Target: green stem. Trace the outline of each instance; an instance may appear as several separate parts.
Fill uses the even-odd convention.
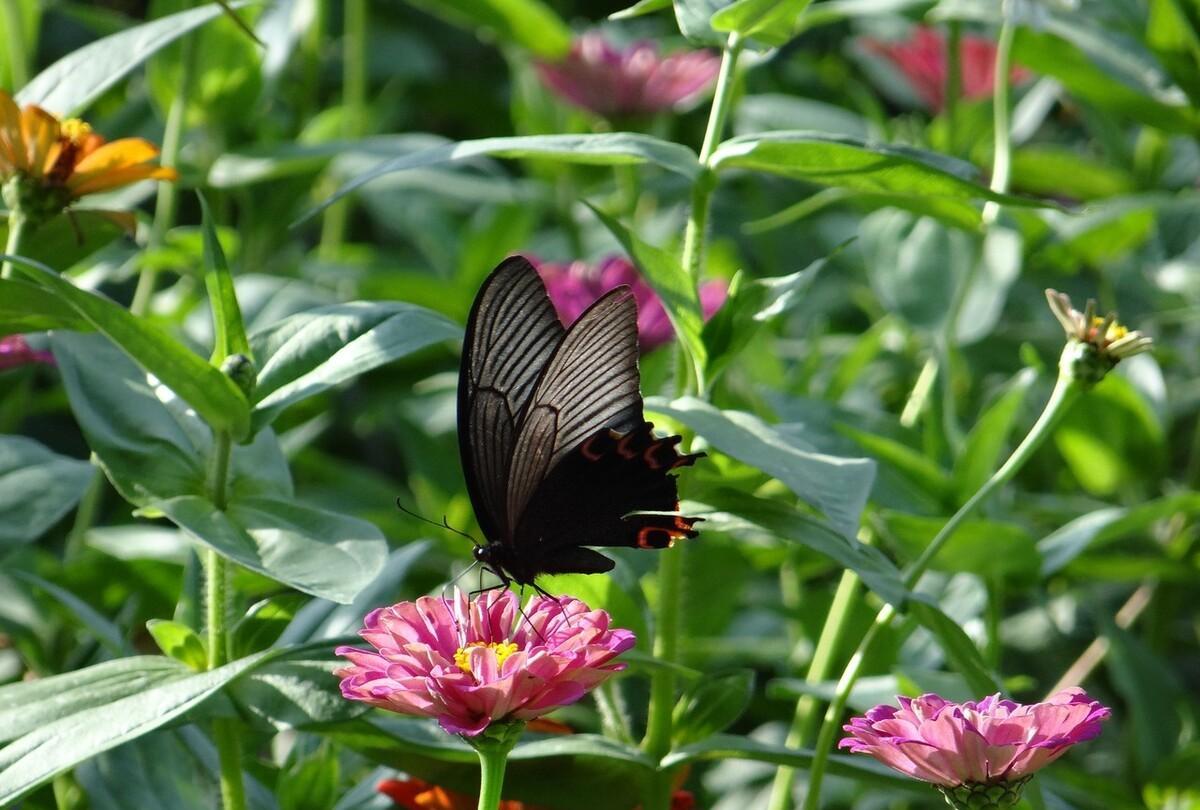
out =
[[[931,354],[926,360],[921,370],[900,416],[900,423],[903,427],[910,428],[915,426],[928,401],[938,375],[938,360],[936,354]]]
[[[961,95],[962,76],[961,65],[961,49],[962,23],[957,20],[950,20],[947,25],[946,52],[946,64],[947,68],[944,89],[944,113],[946,117],[946,146],[948,154],[957,155],[957,130],[958,108]]]
[[[477,737],[465,738],[475,749],[479,758],[481,770],[478,805],[478,810],[498,810],[501,801],[508,756],[518,740],[525,726],[524,722],[494,724]]]
[[[195,34],[184,38],[181,47],[181,74],[179,87],[172,99],[164,129],[160,162],[163,166],[177,168],[185,130],[188,102],[194,77],[197,57],[197,42]],[[156,247],[163,245],[167,234],[175,224],[178,208],[179,182],[160,182],[158,186],[154,218],[149,237],[149,246]],[[148,312],[158,279],[158,270],[152,266],[143,266],[130,307],[131,314],[142,316]]]
[[[966,519],[991,495],[1010,480],[1029,460],[1054,429],[1082,391],[1082,385],[1062,369],[1055,386],[1041,414],[1026,436],[1005,462],[944,525],[931,542],[906,571],[904,583],[909,590],[915,586],[936,556]],[[857,681],[865,657],[875,640],[896,614],[894,607],[888,604],[881,609],[846,666],[838,683],[834,697],[828,708],[815,746],[804,810],[815,810],[819,806],[821,785],[832,745],[852,689]],[[1073,347],[1069,343],[1064,352],[1064,359]]]
[[[1003,20],[997,46],[994,71],[993,116],[994,142],[993,165],[990,186],[991,190],[998,193],[1006,193],[1009,187],[1011,168],[1011,115],[1010,110],[1012,59],[1012,50],[1015,33],[1015,27],[1012,10],[1012,0],[1003,0],[1002,9]],[[983,225],[988,226],[994,223],[999,213],[999,204],[989,201],[983,209]]]
[[[105,478],[102,472],[97,468],[92,470],[92,477],[78,505],[72,527],[66,539],[64,554],[64,559],[69,561],[77,557],[82,549],[87,531],[94,525],[97,514],[105,488]]]
[[[8,36],[5,43],[9,52],[11,83],[14,92],[24,86],[29,80],[28,70],[29,66],[25,37],[25,27],[23,23],[21,10],[17,0],[0,0],[0,10]]]
[[[8,232],[4,254],[11,256],[20,255],[23,240],[28,228],[28,220],[20,211],[14,210],[9,213],[7,224]],[[14,267],[10,261],[5,260],[0,270],[0,278],[7,279],[13,278],[15,273]]]
[[[204,552],[205,559],[206,625],[208,664],[210,670],[218,668],[230,661],[230,641],[226,626],[230,604],[230,572],[226,560],[211,548]],[[238,722],[231,718],[218,718],[213,721],[213,737],[219,754],[220,774],[220,787],[223,810],[247,810],[241,761],[240,728]],[[210,499],[216,508],[223,511],[227,508],[228,482],[232,445],[230,434],[224,431],[214,431],[214,441],[206,478],[206,488]]]
[[[366,0],[347,0],[344,4],[343,63],[343,137],[350,140],[364,136],[367,131],[367,53],[368,9]],[[326,261],[333,260],[344,241],[349,222],[350,204],[349,199],[343,199],[328,208],[324,215],[318,254]]]
[[[987,600],[985,610],[986,641],[984,653],[984,658],[989,668],[996,671],[999,667],[1001,658],[1001,624],[1003,616],[1004,596],[1005,592],[1004,587],[1005,583],[1002,575],[997,574],[988,578],[986,584]]]
[[[860,579],[852,570],[844,570],[804,679],[807,684],[814,684],[826,680],[831,675],[837,649],[841,646],[848,632],[849,618],[858,594]],[[817,699],[811,695],[804,695],[797,702],[791,726],[785,744],[790,748],[804,748],[811,744],[819,717]],[[782,766],[776,772],[768,805],[769,810],[786,810],[790,807],[796,771],[793,767]]]

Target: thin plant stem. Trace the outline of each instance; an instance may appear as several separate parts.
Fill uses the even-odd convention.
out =
[[[25,215],[19,211],[15,210],[9,213],[7,225],[8,232],[4,254],[10,256],[20,255],[23,240],[28,228],[28,221]],[[14,278],[15,270],[10,261],[6,260],[0,268],[0,278],[9,279]]]
[[[826,680],[832,673],[836,653],[848,632],[848,618],[859,593],[860,577],[848,568],[842,574],[805,677],[805,683],[812,684]],[[811,695],[804,695],[797,702],[792,722],[785,744],[790,748],[802,748],[808,746],[816,732],[816,725],[819,719],[817,699]],[[796,771],[794,767],[781,766],[776,772],[768,805],[769,810],[787,810],[790,806]]]
[[[1082,392],[1082,386],[1064,370],[1060,374],[1043,411],[1029,432],[1005,462],[945,524],[930,543],[906,571],[904,582],[907,589],[915,587],[936,556],[966,519],[976,511],[982,503],[1007,482],[1024,466],[1048,437]],[[804,810],[815,810],[819,806],[821,785],[835,735],[851,692],[858,679],[864,659],[880,632],[889,625],[897,610],[889,603],[881,609],[844,669],[833,698],[826,712],[815,746]],[[1072,347],[1069,343],[1064,352],[1064,359]]]
[[[229,640],[227,625],[230,603],[230,573],[226,560],[211,548],[204,552],[207,663],[210,670],[221,667],[230,660]],[[247,810],[241,763],[240,727],[237,721],[229,718],[218,718],[213,721],[213,734],[219,757],[220,773],[220,788],[223,810]],[[206,488],[210,499],[216,508],[223,511],[227,506],[228,481],[232,447],[230,434],[226,431],[214,431],[214,440],[206,478]]]
[[[479,758],[481,770],[478,804],[478,810],[498,810],[501,801],[508,756],[518,740],[524,727],[524,723],[491,725],[481,736],[473,738],[466,738],[476,751]]]
[[[12,90],[17,91],[29,81],[29,58],[21,9],[18,0],[0,0],[0,10],[8,36],[5,44],[9,53],[9,62]]]
[[[368,8],[366,0],[348,0],[344,3],[343,66],[343,120],[342,135],[348,140],[362,137],[367,131],[367,56]],[[332,260],[345,239],[350,213],[350,200],[342,199],[327,209],[323,215],[319,252],[322,259]]]
[[[916,425],[929,400],[930,395],[935,385],[938,374],[938,360],[936,354],[931,354],[926,360],[920,371],[900,416],[900,423],[902,427],[910,428]]]
[[[177,168],[185,130],[188,101],[194,77],[198,48],[195,34],[184,37],[181,47],[181,74],[179,87],[172,99],[165,124],[160,161],[162,166]],[[175,223],[178,207],[179,187],[177,182],[159,182],[154,217],[148,243],[153,247],[162,246],[167,234]],[[152,266],[143,266],[130,306],[131,314],[142,316],[148,312],[158,279],[158,270]]]
[[[723,133],[732,102],[733,76],[741,46],[739,34],[731,33],[726,43],[700,157],[706,168],[693,184],[692,205],[685,231],[682,253],[683,266],[694,286],[702,275],[704,246],[709,201],[716,182],[707,165]],[[668,548],[660,552],[657,578],[659,589],[655,628],[654,655],[668,664],[675,663],[678,658],[683,567],[683,548]],[[670,752],[675,694],[675,673],[669,665],[657,669],[652,675],[646,734],[641,747],[657,762]],[[670,801],[671,773],[661,772],[655,776],[643,807],[647,810],[666,810]],[[691,375],[680,373],[676,380],[676,394],[682,394]],[[681,369],[691,363],[679,363]],[[697,390],[701,397],[705,391]]]
[[[952,20],[947,23],[946,50],[946,73],[944,89],[944,114],[946,118],[946,146],[948,154],[957,155],[957,129],[959,102],[961,98],[962,74],[961,54],[962,24],[959,20]]]
[[[69,561],[78,556],[82,549],[86,534],[93,526],[100,507],[105,489],[105,477],[99,469],[93,469],[92,477],[78,505],[72,526],[65,543],[64,558]]]
[[[1003,617],[1004,597],[1004,580],[1002,575],[996,575],[988,578],[986,583],[987,599],[985,609],[985,639],[984,658],[989,668],[993,670],[998,669],[1001,658],[1001,622]]]

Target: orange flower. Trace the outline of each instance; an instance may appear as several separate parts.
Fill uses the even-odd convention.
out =
[[[8,207],[36,220],[54,215],[82,196],[116,188],[146,179],[176,180],[178,176],[173,168],[159,166],[151,162],[158,156],[158,147],[141,138],[124,138],[108,143],[87,124],[77,119],[60,120],[34,104],[20,109],[7,93],[0,91],[0,180]]]
[[[377,791],[391,798],[397,806],[406,810],[475,810],[478,799],[415,779],[411,778],[406,780],[386,779],[377,784]],[[502,800],[499,805],[499,810],[533,810],[535,809],[518,801]]]

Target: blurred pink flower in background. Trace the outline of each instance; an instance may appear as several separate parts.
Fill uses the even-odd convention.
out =
[[[945,88],[948,69],[946,39],[941,32],[926,26],[916,26],[910,38],[904,41],[888,42],[868,37],[863,40],[865,46],[871,51],[887,59],[902,72],[914,90],[929,109],[940,112],[945,108]],[[989,98],[993,93],[996,51],[995,43],[983,37],[966,34],[961,37],[960,53],[962,98],[971,101]],[[1010,74],[1011,83],[1018,84],[1026,81],[1033,76],[1026,68],[1014,65]]]
[[[673,340],[674,331],[661,301],[653,290],[642,278],[633,264],[626,257],[610,256],[593,265],[580,261],[557,263],[532,260],[544,282],[561,321],[568,326],[603,294],[620,285],[630,286],[637,304],[640,343],[643,353]],[[701,284],[699,290],[700,303],[705,319],[709,318],[724,304],[727,294],[727,283],[722,280],[711,280]]]
[[[32,363],[54,364],[54,358],[50,352],[33,350],[22,335],[8,335],[0,338],[0,371]]]
[[[848,734],[838,745],[855,753],[865,753],[901,773],[939,786],[954,806],[1005,807],[1019,799],[1020,788],[1028,777],[1060,757],[1070,746],[1096,738],[1111,711],[1076,687],[1060,691],[1044,702],[1027,705],[1000,698],[998,694],[976,702],[956,704],[930,693],[914,699],[899,697],[900,708],[880,704],[843,727]],[[970,804],[964,796],[985,796],[990,790],[996,798],[991,803]]]
[[[540,596],[531,599],[521,616],[517,595],[510,591],[488,591],[472,601],[457,588],[452,599],[426,597],[375,610],[366,616],[360,635],[376,649],[339,646],[335,652],[352,663],[337,671],[343,696],[403,714],[435,718],[447,732],[469,736],[481,734],[492,722],[531,719],[573,702],[626,666],[611,661],[635,645],[635,634],[625,629],[610,629],[610,615],[569,597],[556,599]]]
[[[537,68],[544,84],[566,101],[606,117],[650,114],[670,110],[697,98],[711,86],[718,74],[720,57],[706,51],[681,51],[664,57],[659,54],[655,44],[647,41],[636,42],[624,49],[618,49],[599,33],[591,32],[576,38],[569,54],[560,61],[538,63]]]

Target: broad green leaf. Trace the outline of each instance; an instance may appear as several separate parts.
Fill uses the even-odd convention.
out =
[[[1013,152],[1012,185],[1028,193],[1071,198],[1086,201],[1099,200],[1131,193],[1136,187],[1134,178],[1124,168],[1089,158],[1068,147],[1043,144],[1021,146]]]
[[[1123,83],[1101,68],[1093,57],[1066,38],[1048,30],[1038,31],[1028,27],[1018,27],[1013,46],[1013,60],[1041,75],[1055,77],[1072,94],[1116,115],[1122,120],[1140,122],[1173,133],[1195,135],[1200,126],[1200,118],[1192,108],[1184,104],[1170,104],[1155,98],[1148,87],[1139,88]]]
[[[936,154],[911,148],[871,143],[857,138],[802,131],[760,133],[736,137],[721,144],[712,155],[711,165],[714,170],[749,169],[824,185],[846,187],[870,192],[948,198],[987,200],[1018,206],[1041,206],[1041,202],[993,192],[973,180],[973,167]]]
[[[624,9],[610,14],[608,19],[613,20],[619,20],[632,18],[671,8],[672,4],[672,0],[637,0],[639,1]]]
[[[111,340],[139,364],[190,405],[215,429],[228,430],[238,439],[246,436],[249,429],[249,407],[243,394],[230,379],[187,348],[161,328],[135,316],[108,298],[82,290],[44,266],[18,261],[15,267],[52,292],[92,326]]]
[[[970,245],[977,248],[978,254],[965,259],[967,268],[974,263],[974,272],[968,272],[957,283],[967,285],[957,320],[954,326],[954,336],[960,345],[975,343],[991,335],[1001,321],[1010,290],[1020,275],[1023,264],[1023,237],[1018,230],[994,223],[983,235],[982,245]],[[955,243],[961,250],[962,241]]]
[[[101,467],[123,497],[140,507],[181,495],[204,495],[206,463],[213,450],[212,432],[188,406],[102,336],[57,332],[50,339],[74,415]],[[291,476],[274,432],[262,430],[249,445],[237,445],[233,449],[230,490],[235,496],[261,494],[288,496],[292,493]]]
[[[56,216],[28,230],[22,240],[21,255],[56,269],[65,270],[84,260],[114,241],[131,235],[131,230],[136,224],[136,216],[127,212],[98,210],[73,206],[65,216]],[[0,238],[7,240],[7,221],[0,223]]]
[[[461,336],[461,329],[443,317],[423,308],[400,302],[354,302],[319,308],[291,316],[251,335],[249,344],[260,370],[255,396],[254,424],[256,429],[268,424],[288,405],[349,380],[363,373],[435,343]]]
[[[806,30],[847,20],[853,20],[904,13],[918,7],[925,10],[929,5],[928,0],[823,0],[810,8],[800,21],[800,30]]]
[[[218,784],[206,767],[182,741],[183,735],[177,730],[160,730],[131,741],[80,764],[73,773],[86,792],[89,809],[94,810],[127,810],[131,808],[170,808],[174,810],[210,810],[220,802]]]
[[[385,161],[349,181],[318,205],[304,214],[299,221],[303,222],[370,181],[391,173],[486,155],[505,158],[545,159],[572,164],[615,166],[651,163],[694,180],[701,170],[696,154],[684,146],[636,133],[616,132],[609,133],[570,135],[544,135],[488,138],[441,145]]]
[[[981,487],[999,466],[1010,435],[1026,396],[1037,376],[1033,369],[1022,369],[1007,385],[1003,392],[982,414],[969,433],[955,462],[952,474],[958,503],[963,503]]]
[[[1178,515],[1194,515],[1200,512],[1200,492],[1181,492],[1132,507],[1111,507],[1095,510],[1077,518],[1038,542],[1037,547],[1043,559],[1041,575],[1048,576],[1062,570],[1080,555],[1092,548],[1102,548],[1107,544],[1123,538],[1145,532],[1156,522]]]
[[[329,639],[352,634],[361,628],[364,616],[379,605],[394,603],[396,594],[402,591],[408,575],[413,566],[430,548],[429,540],[409,541],[391,552],[381,571],[366,587],[362,589],[350,604],[336,604],[323,599],[311,600],[301,608],[275,644],[278,646]]]
[[[491,40],[501,43],[516,43],[543,59],[556,59],[565,55],[570,48],[571,33],[566,24],[549,5],[538,0],[409,0],[414,4],[452,22],[474,28]]]
[[[840,423],[837,427],[838,432],[851,438],[869,454],[881,462],[890,465],[938,499],[946,499],[952,488],[952,481],[949,475],[935,462],[922,453],[898,441],[846,425]]]
[[[218,239],[208,204],[203,195],[198,195],[202,213],[203,255],[206,287],[213,315],[214,335],[213,353],[210,362],[219,367],[225,359],[231,355],[240,354],[253,361],[234,287],[233,280],[224,252]]]
[[[230,697],[236,701],[246,716],[256,718],[263,727],[277,729],[302,729],[349,721],[369,711],[371,707],[343,698],[339,688],[339,680],[333,673],[347,662],[332,656],[333,643],[326,650],[300,657],[287,657],[270,662],[240,680],[229,689]],[[358,641],[356,636],[345,641]]]
[[[939,645],[957,672],[963,676],[973,691],[980,696],[1002,691],[1002,685],[995,675],[990,671],[974,643],[957,623],[935,605],[918,598],[910,601],[905,609],[938,639]]]
[[[701,335],[703,320],[695,280],[691,279],[673,254],[645,242],[617,220],[589,204],[592,211],[621,244],[660,299],[676,333],[687,349],[699,390],[706,391],[706,376],[707,354]]]
[[[650,637],[642,610],[632,596],[618,584],[616,578],[610,575],[602,577],[579,574],[558,574],[539,577],[539,585],[550,594],[567,595],[579,599],[594,609],[603,609],[611,615],[613,626],[631,629],[639,640],[648,641]]]
[[[647,399],[648,410],[664,414],[685,424],[723,453],[779,479],[800,498],[821,511],[842,536],[851,540],[856,538],[860,517],[875,476],[875,463],[867,459],[838,457],[816,452],[798,436],[781,434],[752,414],[736,411],[722,411],[698,399],[686,397],[672,401],[656,398]]]
[[[117,659],[72,672],[7,685],[0,688],[0,742],[10,741],[49,725],[55,721],[82,711],[110,704],[129,696],[134,696],[159,685],[177,680],[191,673],[187,668],[174,660],[161,656],[137,656]]]
[[[673,0],[676,20],[681,32],[690,39],[709,45],[722,45],[726,39],[726,35],[715,31],[710,23],[714,13],[731,4],[734,0]]]
[[[674,709],[672,725],[672,745],[679,747],[703,740],[723,731],[735,722],[747,708],[753,695],[754,687],[754,670],[745,669],[723,675],[709,675],[693,684],[680,698]]]
[[[883,209],[863,219],[858,244],[866,265],[868,278],[882,305],[912,326],[931,332],[939,332],[943,327],[960,278],[965,275],[965,268],[976,260],[976,247],[967,235],[926,217],[915,217],[907,212]]]
[[[661,768],[672,769],[689,763],[733,759],[784,765],[806,771],[812,763],[813,751],[764,742],[741,736],[718,734],[705,740],[674,750],[663,759]],[[903,791],[927,795],[928,786],[914,780],[905,778],[865,757],[834,754],[827,760],[827,773],[845,777],[881,787],[891,791]]]
[[[37,0],[9,0],[7,9],[0,10],[0,42],[10,43],[19,41],[25,44],[24,62],[28,62],[35,54],[28,51],[35,51],[39,28],[43,12],[42,3]],[[16,89],[29,78],[13,74],[22,69],[14,66],[14,59],[4,58],[0,61],[0,87]],[[5,49],[13,47],[9,44]]]
[[[32,542],[37,539],[74,508],[91,482],[94,471],[89,463],[57,454],[32,439],[19,436],[0,436],[0,546]]]
[[[1147,21],[1146,40],[1148,44],[1194,104],[1200,103],[1200,20],[1200,8],[1194,0],[1150,0],[1150,13]]]
[[[1014,523],[976,519],[963,522],[934,558],[931,567],[943,571],[976,573],[981,576],[1005,575],[1033,577],[1038,570],[1040,562],[1034,539],[1024,528]],[[906,558],[913,559],[920,554],[946,522],[945,518],[910,515],[884,511],[881,515],[889,534],[904,549]]]
[[[211,3],[203,6],[144,23],[88,44],[71,52],[44,70],[17,93],[16,100],[21,104],[36,104],[56,114],[68,116],[83,110],[150,56],[183,35],[221,15],[223,11],[219,3]],[[233,7],[246,6],[247,2],[232,2]]]
[[[1132,757],[1136,772],[1147,775],[1160,763],[1166,760],[1178,747],[1184,728],[1184,705],[1190,702],[1191,690],[1178,679],[1175,670],[1161,654],[1130,633],[1117,627],[1106,617],[1103,635],[1109,646],[1106,667],[1117,692],[1128,707],[1128,721],[1132,727]]]
[[[232,630],[233,642],[233,657],[241,657],[273,646],[302,607],[312,600],[306,595],[291,593],[270,597],[255,603],[237,623]]]
[[[258,654],[206,672],[191,674],[146,686],[132,694],[99,704],[91,694],[91,700],[67,713],[60,704],[49,715],[48,721],[22,735],[0,751],[0,804],[13,802],[60,773],[96,755],[162,727],[201,704],[235,679],[264,661],[265,654]],[[36,706],[26,703],[25,710],[36,710]]]
[[[339,751],[330,745],[321,745],[313,752],[290,764],[280,775],[276,791],[280,810],[308,810],[312,808],[333,808],[341,791],[342,776]],[[289,760],[297,755],[294,751]]]
[[[867,587],[894,606],[903,604],[908,595],[899,570],[879,549],[856,540],[843,537],[824,523],[787,504],[750,495],[729,488],[708,495],[711,505],[687,503],[688,513],[704,517],[710,529],[736,535],[745,530],[765,531],[783,540],[800,544],[830,558],[842,567],[857,572]]]
[[[718,10],[710,19],[710,25],[714,30],[722,32],[737,32],[746,37],[751,37],[772,46],[780,46],[789,41],[793,36],[800,18],[813,0],[736,0],[732,4]]]
[[[235,188],[319,171],[336,158],[351,156],[381,160],[400,156],[449,143],[445,137],[424,133],[407,133],[396,135],[379,135],[350,140],[330,140],[317,143],[295,142],[250,145],[238,151],[226,152],[218,156],[208,169],[207,184],[215,188]]]
[[[193,628],[178,622],[167,620],[151,619],[145,626],[163,654],[186,665],[193,671],[204,671],[207,666],[207,655],[204,644]]]
[[[378,528],[368,522],[276,497],[233,497],[224,513],[203,497],[183,496],[159,502],[154,505],[174,522],[198,540],[234,562],[304,592],[342,603],[349,603],[376,575],[386,559],[386,544]]]
[[[0,333],[15,334],[61,328],[88,332],[92,327],[68,305],[44,288],[20,279],[0,279]]]

